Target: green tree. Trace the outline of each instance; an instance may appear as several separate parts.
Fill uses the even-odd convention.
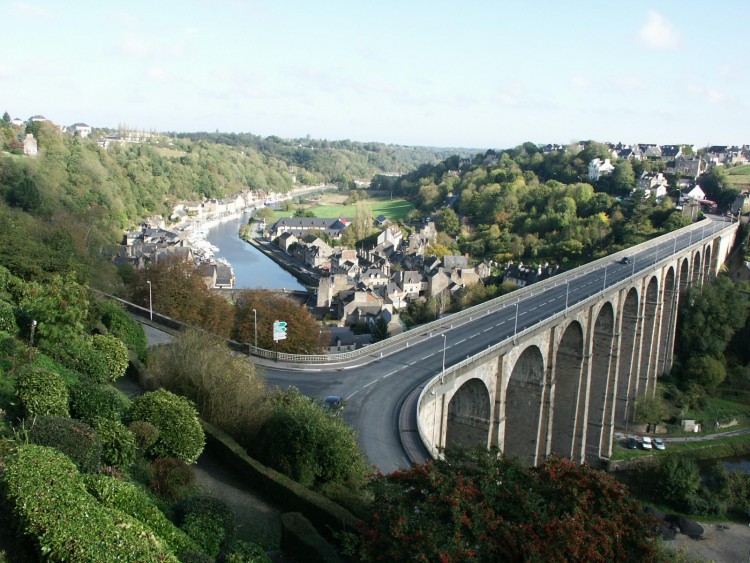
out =
[[[366,465],[351,428],[340,418],[324,411],[316,401],[305,396],[294,389],[275,393],[272,399],[273,411],[262,435],[263,442],[259,454],[266,463],[304,485],[317,488],[333,484],[361,486],[366,474]]]
[[[629,160],[617,160],[614,164],[614,170],[612,174],[611,185],[613,193],[623,195],[629,194],[635,187],[636,180],[632,165]]]
[[[661,462],[657,475],[658,487],[656,488],[663,499],[681,510],[689,510],[691,503],[698,493],[701,485],[699,468],[693,460],[683,456],[670,456]]]
[[[449,207],[444,207],[435,215],[435,222],[438,229],[450,236],[457,236],[460,230],[460,221],[457,215],[453,209]]]
[[[658,424],[669,417],[669,406],[662,396],[658,394],[654,397],[644,396],[639,397],[636,402],[634,420],[636,423],[649,424]]]
[[[377,342],[388,338],[391,336],[386,319],[382,317],[378,317],[375,324],[372,334],[373,342]]]
[[[684,369],[683,380],[695,382],[700,385],[710,394],[714,394],[717,388],[726,378],[726,368],[723,360],[708,356],[693,355],[689,357]]]

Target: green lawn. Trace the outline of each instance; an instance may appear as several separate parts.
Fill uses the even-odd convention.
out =
[[[744,165],[735,167],[726,170],[727,175],[750,175],[750,165]]]
[[[370,208],[373,217],[383,215],[394,221],[401,221],[405,220],[408,214],[415,206],[411,203],[402,199],[389,199],[371,198],[365,201]],[[335,218],[341,216],[351,219],[355,217],[356,213],[356,205],[342,205],[328,204],[326,205],[314,205],[308,208],[311,211],[319,218]],[[284,217],[289,217],[294,215],[294,211],[281,211],[279,210],[274,212],[274,220]]]

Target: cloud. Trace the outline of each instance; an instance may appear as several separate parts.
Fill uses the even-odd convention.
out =
[[[708,101],[713,104],[721,104],[727,101],[728,97],[724,93],[711,89],[709,89],[706,94]]]
[[[642,90],[646,88],[646,84],[640,77],[629,75],[621,75],[613,78],[612,82],[616,88],[621,89]]]
[[[147,74],[148,78],[159,81],[170,81],[173,77],[171,73],[162,67],[156,67],[152,67],[148,69]]]
[[[138,58],[147,58],[152,55],[152,50],[147,40],[143,37],[137,34],[127,32],[120,35],[119,48],[124,54]]]
[[[15,2],[12,7],[13,14],[17,16],[38,18],[51,19],[53,15],[47,10],[38,6],[25,2]]]
[[[638,34],[639,43],[647,47],[654,48],[674,48],[678,46],[680,42],[680,33],[656,11],[649,11],[647,21],[640,30]]]
[[[591,81],[587,77],[579,76],[574,76],[571,81],[572,85],[576,88],[581,89],[588,89],[591,85]]]

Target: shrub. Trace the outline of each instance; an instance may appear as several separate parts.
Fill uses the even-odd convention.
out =
[[[71,333],[66,339],[51,341],[47,340],[40,343],[40,349],[64,366],[81,374],[96,382],[103,383],[110,380],[107,361],[104,353],[94,348],[91,337],[75,335]]]
[[[150,561],[173,562],[177,561],[152,532],[133,518],[117,510],[104,507],[87,491],[75,466],[65,455],[50,448],[33,445],[23,445],[4,460],[5,468],[1,478],[5,498],[16,522],[23,532],[33,539],[40,559],[73,562],[110,563],[116,555],[122,561]]]
[[[313,401],[296,390],[292,389],[275,395],[273,412],[264,433],[264,442],[260,451],[262,459],[270,466],[308,487],[320,487],[330,483],[362,485],[366,474],[366,466],[352,431],[341,418],[325,412]]]
[[[154,461],[150,467],[150,486],[156,493],[165,498],[171,500],[178,500],[184,497],[194,480],[194,475],[191,468],[183,460],[176,458],[162,458]]]
[[[139,360],[145,362],[147,354],[148,342],[143,326],[133,320],[128,313],[115,303],[111,301],[106,300],[98,303],[98,310],[102,322],[112,334],[122,340],[129,349],[136,353]]]
[[[114,381],[124,375],[128,365],[128,353],[125,344],[115,336],[111,335],[102,335],[98,334],[93,336],[92,343],[94,349],[99,350],[104,356],[107,363],[109,380]]]
[[[118,467],[125,468],[129,467],[134,460],[136,452],[136,443],[134,434],[125,426],[120,421],[102,418],[95,421],[94,427],[100,439],[102,446],[102,460],[105,465],[114,465]]]
[[[120,391],[108,384],[95,383],[88,380],[81,380],[70,387],[70,411],[72,416],[91,424],[97,419],[104,418],[121,421],[130,404],[130,400]]]
[[[0,300],[0,331],[8,332],[15,335],[18,331],[18,327],[16,323],[13,305],[7,302]]]
[[[141,522],[169,544],[171,549],[175,552],[197,550],[198,546],[182,531],[169,520],[165,516],[151,499],[146,492],[133,483],[126,482],[102,475],[89,475],[84,478],[88,491],[105,506],[119,510]]]
[[[154,425],[159,431],[158,439],[146,452],[153,457],[177,457],[188,463],[194,463],[202,452],[205,442],[205,436],[199,421],[195,407],[192,402],[163,389],[158,389],[135,398],[128,414],[129,421],[145,421]]]
[[[178,511],[181,527],[196,543],[202,547],[207,554],[216,557],[221,549],[233,541],[236,529],[235,516],[231,509],[223,500],[207,495],[194,495],[183,501]]]
[[[260,546],[253,543],[242,541],[238,541],[233,545],[231,550],[227,555],[225,559],[225,563],[271,563],[272,560],[267,556],[265,550]]]
[[[24,412],[27,417],[38,415],[49,415],[68,416],[68,390],[59,374],[51,370],[30,365],[26,365],[18,370],[15,386],[15,394]]]
[[[30,426],[29,433],[29,440],[35,444],[52,447],[67,455],[82,472],[92,472],[97,471],[101,462],[102,450],[102,445],[95,431],[88,425],[82,422],[68,418],[53,416],[37,416]]]
[[[159,430],[151,423],[144,421],[135,421],[130,423],[129,428],[135,436],[137,447],[144,451],[154,445],[158,439],[159,435]]]

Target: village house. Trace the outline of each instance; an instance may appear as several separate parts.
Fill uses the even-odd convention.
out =
[[[645,191],[647,195],[653,195],[658,200],[666,195],[667,192],[668,182],[664,175],[660,172],[646,172],[644,171],[638,181],[635,189],[640,189]]]
[[[597,181],[604,176],[611,175],[614,170],[614,166],[611,164],[610,159],[606,159],[603,161],[598,158],[594,158],[589,162],[588,177],[590,181]]]
[[[298,236],[313,231],[318,231],[334,239],[338,239],[349,224],[349,220],[343,217],[335,218],[286,217],[280,219],[270,227],[271,238],[275,238],[286,232],[290,232]]]
[[[511,262],[505,270],[503,276],[503,281],[514,284],[519,287],[524,287],[548,278],[559,273],[559,267],[548,263],[535,267],[526,267],[521,261],[517,264]]]
[[[38,152],[38,144],[32,133],[27,133],[23,141],[23,152],[25,156],[33,157],[37,156]]]
[[[92,131],[92,127],[84,123],[76,123],[67,127],[67,131],[73,135],[77,135],[82,138],[86,138],[90,135]]]

